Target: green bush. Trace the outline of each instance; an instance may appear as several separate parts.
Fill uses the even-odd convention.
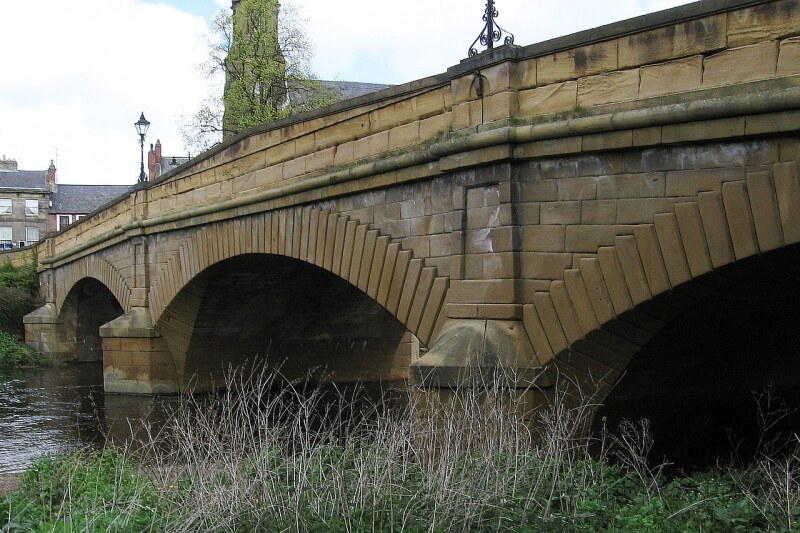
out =
[[[0,266],[0,287],[18,288],[23,290],[32,295],[36,295],[39,288],[36,261],[31,262],[19,267],[14,267],[8,260]]]
[[[37,366],[49,363],[49,359],[44,355],[33,348],[23,343],[19,337],[4,331],[0,331],[0,368],[10,368],[26,366]]]
[[[17,268],[7,261],[0,266],[0,330],[20,335],[24,333],[23,317],[37,308],[39,304],[37,295],[38,291],[38,280],[35,261]]]

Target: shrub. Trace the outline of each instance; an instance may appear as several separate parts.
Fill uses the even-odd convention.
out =
[[[9,368],[25,366],[35,366],[47,364],[50,360],[45,356],[33,348],[25,344],[15,335],[0,330],[0,368]]]

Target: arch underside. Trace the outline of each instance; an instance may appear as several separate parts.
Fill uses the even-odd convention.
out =
[[[103,360],[103,348],[99,332],[100,327],[120,316],[124,313],[124,309],[110,289],[101,281],[93,277],[86,277],[73,284],[69,292],[64,298],[59,309],[59,336],[64,343],[68,345],[71,358],[68,354],[65,359],[82,362]]]
[[[93,278],[99,281],[114,297],[124,311],[129,311],[131,307],[131,290],[125,279],[112,263],[97,255],[91,255],[59,268],[57,279],[56,300],[56,310],[60,313],[65,300],[76,285],[86,278]]]
[[[245,254],[217,263],[194,278],[176,296],[156,324],[172,354],[180,385],[203,389],[223,384],[225,371],[265,362],[288,377],[330,378],[338,382],[357,381],[391,381],[407,378],[409,366],[418,349],[414,339],[397,319],[367,295],[324,269],[295,259],[269,254]]]
[[[550,291],[536,293],[532,304],[524,306],[523,320],[539,361],[549,362],[550,371],[569,377],[602,400],[622,375],[634,355],[679,312],[692,304],[692,293],[698,285],[691,283],[729,265],[800,242],[800,177],[797,162],[775,164],[773,171],[748,172],[746,180],[724,182],[720,191],[700,192],[696,201],[676,203],[673,211],[656,214],[652,223],[633,226],[632,234],[616,236],[613,246],[600,247],[595,257],[581,257],[578,267],[565,271],[564,279],[551,282]]]
[[[653,458],[664,456],[680,465],[712,464],[718,456],[727,456],[736,450],[741,458],[751,457],[758,438],[758,408],[774,417],[783,407],[783,402],[792,409],[800,406],[800,330],[797,326],[800,319],[800,243],[743,260],[705,275],[676,289],[670,298],[656,297],[657,308],[640,308],[625,313],[610,323],[611,328],[618,323],[630,325],[645,316],[659,328],[635,354],[596,415],[613,429],[623,420],[649,419],[654,440]],[[791,412],[768,430],[789,433],[800,427],[800,415]]]

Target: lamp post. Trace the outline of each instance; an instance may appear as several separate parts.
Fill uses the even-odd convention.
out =
[[[148,181],[144,169],[143,151],[145,136],[150,125],[150,122],[146,120],[143,111],[138,121],[134,123],[136,130],[140,137],[141,157],[141,161],[140,174],[138,180],[139,183],[146,182]]]

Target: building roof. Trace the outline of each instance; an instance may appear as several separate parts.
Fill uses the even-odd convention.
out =
[[[179,166],[189,161],[191,159],[186,156],[163,156],[161,162],[161,171],[160,176]]]
[[[361,96],[387,88],[392,87],[392,85],[357,82],[334,81],[322,81],[321,83],[325,86],[330,88],[338,92],[343,100],[354,98]]]
[[[53,204],[49,212],[56,214],[63,213],[70,213],[85,214],[93,211],[129,192],[131,185],[85,185],[57,184],[53,199]]]
[[[47,171],[4,170],[0,170],[0,189],[10,188],[21,189],[40,189],[47,190]]]

